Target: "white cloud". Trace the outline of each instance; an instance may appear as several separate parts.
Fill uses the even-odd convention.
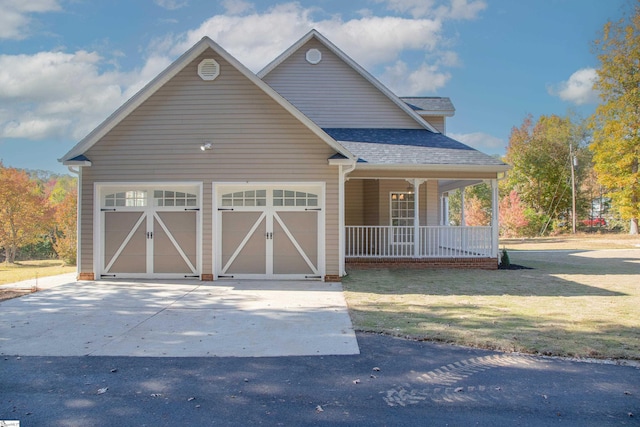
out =
[[[482,10],[486,9],[487,5],[485,1],[481,0],[451,0],[451,6],[445,17],[453,19],[464,20],[471,20],[476,19]]]
[[[450,73],[443,72],[436,66],[423,63],[418,69],[413,71],[409,70],[407,64],[402,61],[398,61],[392,66],[386,67],[385,71],[381,77],[381,81],[395,93],[401,96],[413,96],[435,91],[445,85],[451,77]]]
[[[122,93],[128,82],[137,81],[136,73],[127,74],[112,72],[102,72],[98,69],[102,59],[96,52],[79,51],[74,53],[42,52],[32,55],[0,55],[0,137],[33,139],[56,138],[81,138],[126,100],[126,94]]]
[[[242,0],[225,0],[221,2],[227,13],[233,15],[239,15],[254,9],[254,6],[250,3],[246,1]]]
[[[478,14],[488,6],[484,0],[451,0],[447,1],[425,0],[377,0],[378,3],[386,3],[389,10],[401,13],[409,13],[415,18],[420,18],[429,17],[439,19],[448,19],[469,20],[477,18]]]
[[[177,39],[162,40],[164,45],[173,45],[171,55],[179,55],[206,35],[212,38],[253,71],[258,71],[311,29],[316,28],[361,65],[366,68],[398,59],[399,54],[405,50],[434,51],[441,39],[441,22],[429,19],[409,19],[390,16],[386,17],[366,16],[345,22],[338,16],[323,20],[314,20],[312,16],[314,9],[306,9],[297,3],[288,3],[275,6],[262,14],[254,13],[242,16],[217,15],[207,20],[198,28],[188,32]]]
[[[403,95],[421,95],[442,88],[451,77],[446,68],[460,65],[460,58],[449,48],[443,50],[443,16],[412,18],[393,16],[377,16],[366,12],[347,21],[339,15],[318,14],[319,8],[305,8],[296,2],[280,4],[258,13],[253,4],[243,0],[227,0],[223,3],[228,13],[207,18],[199,27],[178,35],[169,34],[150,43],[144,64],[134,70],[120,71],[113,57],[106,59],[99,52],[42,52],[31,55],[0,55],[0,137],[36,139],[59,138],[79,139],[83,137],[172,62],[206,34],[255,72],[258,71],[311,29],[316,28],[367,70],[384,69],[381,80],[397,93]],[[10,0],[13,9],[27,20],[29,13],[56,10],[59,0]],[[423,60],[412,66],[403,60],[403,52],[412,51],[433,59],[433,64]],[[169,9],[184,6],[187,0],[155,0],[158,5]],[[453,0],[447,10],[454,11],[458,0]],[[422,3],[409,1],[415,11]],[[29,9],[21,3],[29,3]]]
[[[597,103],[598,99],[598,93],[592,88],[597,76],[596,70],[592,68],[583,68],[573,73],[567,81],[562,82],[557,85],[548,88],[549,95],[558,96],[563,100],[579,105],[593,103]]]
[[[0,39],[14,39],[19,40],[24,39],[30,36],[30,25],[32,22],[31,14],[36,13],[42,13],[62,10],[57,0],[3,0],[1,5],[0,22]]]
[[[475,132],[473,133],[462,134],[454,133],[449,133],[446,135],[487,154],[504,154],[507,145],[504,140],[482,132]]]
[[[168,10],[174,10],[179,9],[186,6],[189,2],[186,0],[154,0],[155,4],[159,6]]]

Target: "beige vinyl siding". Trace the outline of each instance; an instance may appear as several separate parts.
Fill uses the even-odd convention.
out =
[[[346,186],[346,225],[375,225],[386,226],[391,225],[390,216],[390,192],[405,192],[412,191],[412,185],[404,180],[365,180],[351,179]],[[439,225],[439,203],[438,180],[428,180],[419,187],[419,209],[420,225]]]
[[[336,128],[421,128],[417,121],[412,118],[378,89],[314,38],[304,45],[263,78],[273,88],[321,127]],[[314,47],[322,53],[322,61],[314,66],[305,60],[306,52]]]
[[[446,124],[445,120],[446,120],[444,116],[422,116],[422,118],[430,124],[438,131],[444,134],[446,133]]]
[[[365,180],[363,186],[364,193],[363,200],[363,207],[364,211],[363,213],[364,225],[380,225],[380,195],[379,182],[376,180]]]
[[[350,180],[345,183],[345,225],[364,225],[364,220],[363,204],[364,196],[364,180]]]
[[[336,152],[249,80],[209,49],[186,67],[85,153],[93,165],[83,170],[82,271],[92,272],[93,188],[95,182],[170,182],[191,181],[203,183],[202,274],[212,273],[212,182],[326,182],[326,223],[325,227],[326,261],[326,274],[338,274],[338,167],[328,165],[327,159]],[[202,81],[197,74],[197,65],[203,59],[212,57],[220,64],[220,76],[213,81]],[[200,145],[210,141],[213,145],[212,151],[200,151]]]

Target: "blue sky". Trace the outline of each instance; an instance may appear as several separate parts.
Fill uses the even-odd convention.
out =
[[[67,172],[57,160],[146,83],[206,34],[255,72],[261,68],[314,27],[400,96],[450,96],[457,111],[447,124],[447,134],[489,154],[504,154],[511,128],[520,125],[527,114],[566,114],[571,111],[586,118],[599,102],[591,87],[597,61],[589,48],[607,20],[619,19],[628,0],[319,0],[291,2],[236,0],[0,0],[0,158],[5,166]]]

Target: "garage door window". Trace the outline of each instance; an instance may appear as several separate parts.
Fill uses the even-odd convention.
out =
[[[154,193],[155,206],[162,207],[171,207],[176,206],[180,207],[184,206],[193,207],[197,206],[197,197],[195,194],[177,191],[155,190]]]
[[[318,206],[318,198],[317,194],[296,191],[288,190],[273,190],[273,206],[307,206],[314,207]]]
[[[131,191],[126,191],[108,194],[104,197],[104,207],[139,207],[147,205],[147,191],[139,191],[133,190]]]
[[[222,196],[222,206],[228,207],[233,206],[237,207],[244,206],[266,206],[266,190],[250,190],[248,191],[242,191],[224,194]]]

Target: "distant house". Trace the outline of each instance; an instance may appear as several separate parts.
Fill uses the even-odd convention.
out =
[[[399,98],[314,29],[256,75],[209,38],[203,38],[61,158],[63,164],[79,168],[79,279],[91,280],[103,278],[191,278],[205,280],[263,278],[340,280],[350,263],[408,263],[426,265],[496,268],[498,255],[497,180],[509,167],[503,163],[444,135],[446,118],[455,114],[449,98]],[[493,190],[493,219],[488,227],[448,226],[447,197],[449,191],[487,181]]]

